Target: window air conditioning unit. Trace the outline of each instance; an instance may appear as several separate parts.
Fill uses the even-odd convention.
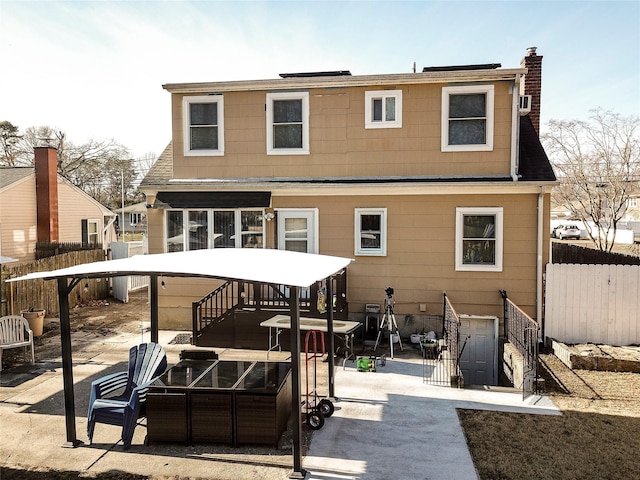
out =
[[[528,114],[531,110],[531,100],[532,96],[530,95],[522,95],[519,97],[520,103],[519,107],[520,109],[520,115],[524,115]]]

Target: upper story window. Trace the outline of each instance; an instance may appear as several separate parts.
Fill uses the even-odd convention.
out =
[[[442,128],[441,151],[493,151],[494,99],[494,85],[480,85],[478,86],[466,86],[444,87],[442,91]]]
[[[365,92],[365,129],[382,128],[402,128],[402,90],[384,90],[382,91],[369,91]]]
[[[456,244],[455,248],[456,270],[461,271],[493,271],[498,272],[502,271],[503,216],[503,209],[499,207],[458,207],[456,211]]]
[[[387,208],[355,208],[355,255],[382,256],[386,256],[387,240],[386,224]]]
[[[208,95],[204,96],[184,96],[183,101],[184,131],[184,154],[188,156],[201,156],[224,155],[224,104],[222,95]]]
[[[166,252],[215,248],[263,248],[264,229],[263,210],[241,209],[219,210],[208,209],[204,210],[169,210],[166,214]]]
[[[631,197],[627,199],[627,207],[630,208],[637,208],[638,206],[638,198],[636,197]]]
[[[266,115],[267,141],[267,154],[309,154],[309,92],[280,92],[278,93],[267,93]]]

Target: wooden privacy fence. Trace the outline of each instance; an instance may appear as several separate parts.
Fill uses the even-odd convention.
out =
[[[3,290],[2,298],[7,301],[2,314],[19,314],[21,310],[36,309],[46,309],[46,316],[54,316],[59,313],[57,281],[47,281],[40,279],[6,283],[6,279],[19,277],[32,272],[43,271],[50,271],[81,264],[105,260],[105,254],[103,250],[85,250],[67,253],[18,265],[11,264],[3,265],[1,275],[2,280],[0,286]],[[108,279],[91,279],[80,281],[69,296],[70,307],[95,299],[108,297],[110,288]]]
[[[544,335],[565,343],[583,343],[587,342],[614,345],[640,344],[640,265],[590,265],[568,264],[548,264],[546,268],[545,320]]]
[[[605,252],[591,248],[576,245],[557,242],[552,242],[552,263],[579,264],[594,264],[603,265],[607,264],[624,265],[640,265],[640,257],[613,252]]]

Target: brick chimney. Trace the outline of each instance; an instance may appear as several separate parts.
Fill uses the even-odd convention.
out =
[[[542,71],[542,61],[543,57],[536,54],[537,47],[529,47],[524,58],[521,60],[521,67],[527,68],[528,72],[524,77],[523,83],[524,87],[521,91],[521,95],[531,95],[531,109],[529,116],[533,124],[536,131],[539,136],[540,130],[541,91]]]
[[[50,147],[34,147],[35,160],[36,197],[37,215],[37,242],[54,242],[59,240],[58,206],[57,161],[57,149]]]

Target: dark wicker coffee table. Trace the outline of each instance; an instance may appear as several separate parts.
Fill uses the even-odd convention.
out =
[[[289,362],[259,362],[212,360],[183,360],[155,381],[150,387],[147,399],[147,438],[148,442],[165,441],[189,444],[204,442],[209,443],[224,443],[236,446],[242,444],[271,444],[277,446],[291,413],[291,366]]]

